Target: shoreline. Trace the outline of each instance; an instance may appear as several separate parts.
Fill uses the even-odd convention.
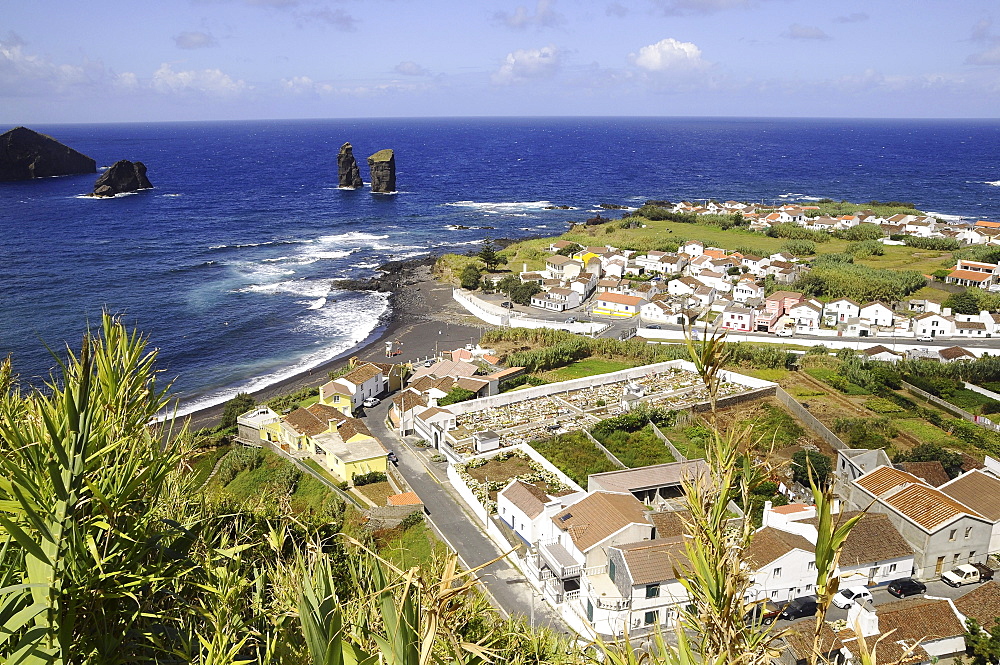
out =
[[[485,326],[466,325],[456,322],[468,314],[455,303],[451,296],[452,285],[436,281],[430,270],[438,256],[432,255],[407,261],[393,262],[379,268],[383,274],[367,282],[368,289],[358,283],[354,288],[361,290],[380,290],[389,292],[389,308],[384,318],[364,340],[331,359],[250,393],[257,403],[261,404],[274,397],[305,388],[317,387],[328,381],[328,372],[343,365],[351,356],[363,361],[404,362],[428,355],[478,341]],[[225,402],[203,407],[177,417],[177,421],[188,423],[192,431],[217,425],[225,407]],[[391,338],[400,343],[401,354],[390,359],[385,357],[385,342]]]

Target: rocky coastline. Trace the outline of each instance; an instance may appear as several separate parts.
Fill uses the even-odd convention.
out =
[[[92,173],[96,173],[96,161],[49,136],[24,127],[17,127],[0,135],[0,181],[28,180],[37,178]]]

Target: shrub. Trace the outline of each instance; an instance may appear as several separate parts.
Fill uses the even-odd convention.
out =
[[[790,253],[797,256],[808,255],[814,255],[816,252],[816,243],[810,240],[792,240],[785,243],[781,246],[781,251]]]
[[[839,418],[834,421],[832,429],[835,433],[847,435],[847,444],[853,448],[860,448],[875,449],[885,447],[888,443],[888,439],[897,436],[898,432],[889,418],[884,416],[876,418]]]
[[[220,429],[226,429],[235,425],[239,416],[256,406],[256,402],[253,397],[244,392],[240,392],[233,398],[226,402],[219,426]]]
[[[851,254],[856,258],[861,259],[867,258],[871,256],[882,256],[885,252],[885,246],[880,242],[876,240],[867,240],[854,243],[847,246],[846,251]]]
[[[863,223],[836,233],[837,236],[843,239],[851,241],[878,240],[885,235],[880,225],[867,223]]]
[[[880,414],[899,413],[907,411],[903,407],[888,399],[878,397],[874,397],[866,400],[864,404],[865,408]]]
[[[460,274],[460,284],[463,289],[471,290],[475,290],[480,287],[482,274],[478,267],[474,264],[471,263],[465,266]]]
[[[811,468],[813,478],[818,486],[824,486],[832,469],[832,464],[830,458],[816,451],[810,450],[799,450],[792,455],[792,461],[793,479],[802,485],[809,486],[809,469]]]
[[[280,466],[273,478],[273,483],[279,493],[286,495],[290,495],[294,493],[297,487],[302,474],[300,470],[292,463],[287,463]]]
[[[907,235],[903,240],[905,245],[921,249],[943,251],[953,251],[959,249],[961,245],[955,238],[931,238],[919,237]]]
[[[424,520],[424,516],[422,512],[416,511],[405,516],[400,522],[399,527],[404,531],[423,522]]]
[[[472,391],[459,386],[455,386],[442,398],[438,402],[438,406],[445,406],[456,403],[469,400],[475,397],[476,393]]]
[[[227,453],[219,464],[217,477],[223,486],[227,485],[242,471],[256,469],[263,463],[264,453],[262,449],[238,446]]]
[[[379,471],[373,471],[363,474],[354,474],[352,479],[355,486],[362,486],[387,481],[387,474]]]
[[[962,473],[963,458],[961,454],[946,450],[938,444],[919,444],[909,452],[899,452],[893,458],[893,463],[908,462],[940,461],[950,478],[955,478]]]

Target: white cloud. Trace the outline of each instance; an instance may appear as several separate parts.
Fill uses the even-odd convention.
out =
[[[866,21],[870,18],[868,14],[863,12],[856,12],[848,15],[840,16],[834,19],[835,22],[847,24],[858,23]]]
[[[29,53],[25,48],[25,42],[15,33],[11,32],[0,41],[0,94],[39,94],[49,92],[61,92],[73,87],[89,84],[95,80],[100,80],[105,73],[102,65],[90,63],[88,67],[54,63],[42,57]]]
[[[243,80],[235,80],[220,70],[214,69],[175,71],[169,63],[163,63],[154,73],[150,84],[152,89],[161,93],[198,93],[215,96],[233,96],[251,89]]]
[[[188,32],[182,32],[173,38],[177,47],[183,49],[197,49],[217,46],[218,44],[214,37],[209,33],[198,31],[190,31]]]
[[[629,12],[628,8],[618,2],[614,2],[606,7],[605,12],[606,15],[621,18],[625,17]]]
[[[492,75],[493,84],[507,85],[530,79],[546,78],[555,74],[560,66],[560,54],[554,46],[550,45],[537,49],[523,49],[508,53],[499,70]]]
[[[824,41],[832,39],[823,30],[817,27],[798,24],[797,23],[789,26],[788,30],[782,36],[792,39],[801,40],[811,40]]]
[[[640,48],[638,52],[630,54],[631,61],[638,67],[649,72],[688,72],[705,68],[709,64],[702,59],[702,52],[693,42],[681,42],[672,38],[666,38],[657,43]]]
[[[429,75],[429,71],[425,68],[412,61],[403,61],[396,65],[394,69],[394,72],[408,76],[425,76]]]
[[[654,4],[665,14],[671,15],[694,14],[708,14],[733,9],[748,8],[752,4],[750,0],[655,0]]]
[[[965,63],[975,65],[1000,65],[1000,36],[993,35],[991,18],[980,19],[973,27],[970,41],[985,45],[985,50],[971,54],[966,58]]]
[[[353,32],[357,29],[358,20],[344,10],[339,8],[332,10],[328,8],[324,8],[298,14],[297,21],[300,26],[308,23],[312,21],[319,21],[327,24],[338,30],[345,32]]]
[[[523,30],[530,27],[541,28],[555,27],[564,22],[565,18],[551,7],[555,0],[538,0],[535,7],[534,13],[530,13],[527,7],[518,5],[513,12],[500,11],[494,14],[494,21],[499,24],[517,30]]]

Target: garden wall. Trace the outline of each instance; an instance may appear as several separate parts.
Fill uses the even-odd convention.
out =
[[[810,413],[789,394],[779,386],[776,390],[775,396],[791,413],[802,421],[808,428],[821,437],[832,447],[836,450],[845,450],[850,448],[821,422]]]
[[[949,412],[954,414],[967,421],[993,431],[1000,431],[1000,426],[984,416],[978,416],[970,413],[936,396],[906,382],[901,382],[902,387],[908,391],[921,397],[926,400],[939,406]]]
[[[608,324],[596,322],[579,322],[571,323],[531,318],[520,312],[512,312],[508,310],[486,302],[466,291],[459,289],[453,289],[453,298],[472,314],[485,322],[506,327],[525,328],[553,328],[581,334],[598,334],[608,328]],[[564,314],[568,317],[573,315],[573,311],[569,310]]]

